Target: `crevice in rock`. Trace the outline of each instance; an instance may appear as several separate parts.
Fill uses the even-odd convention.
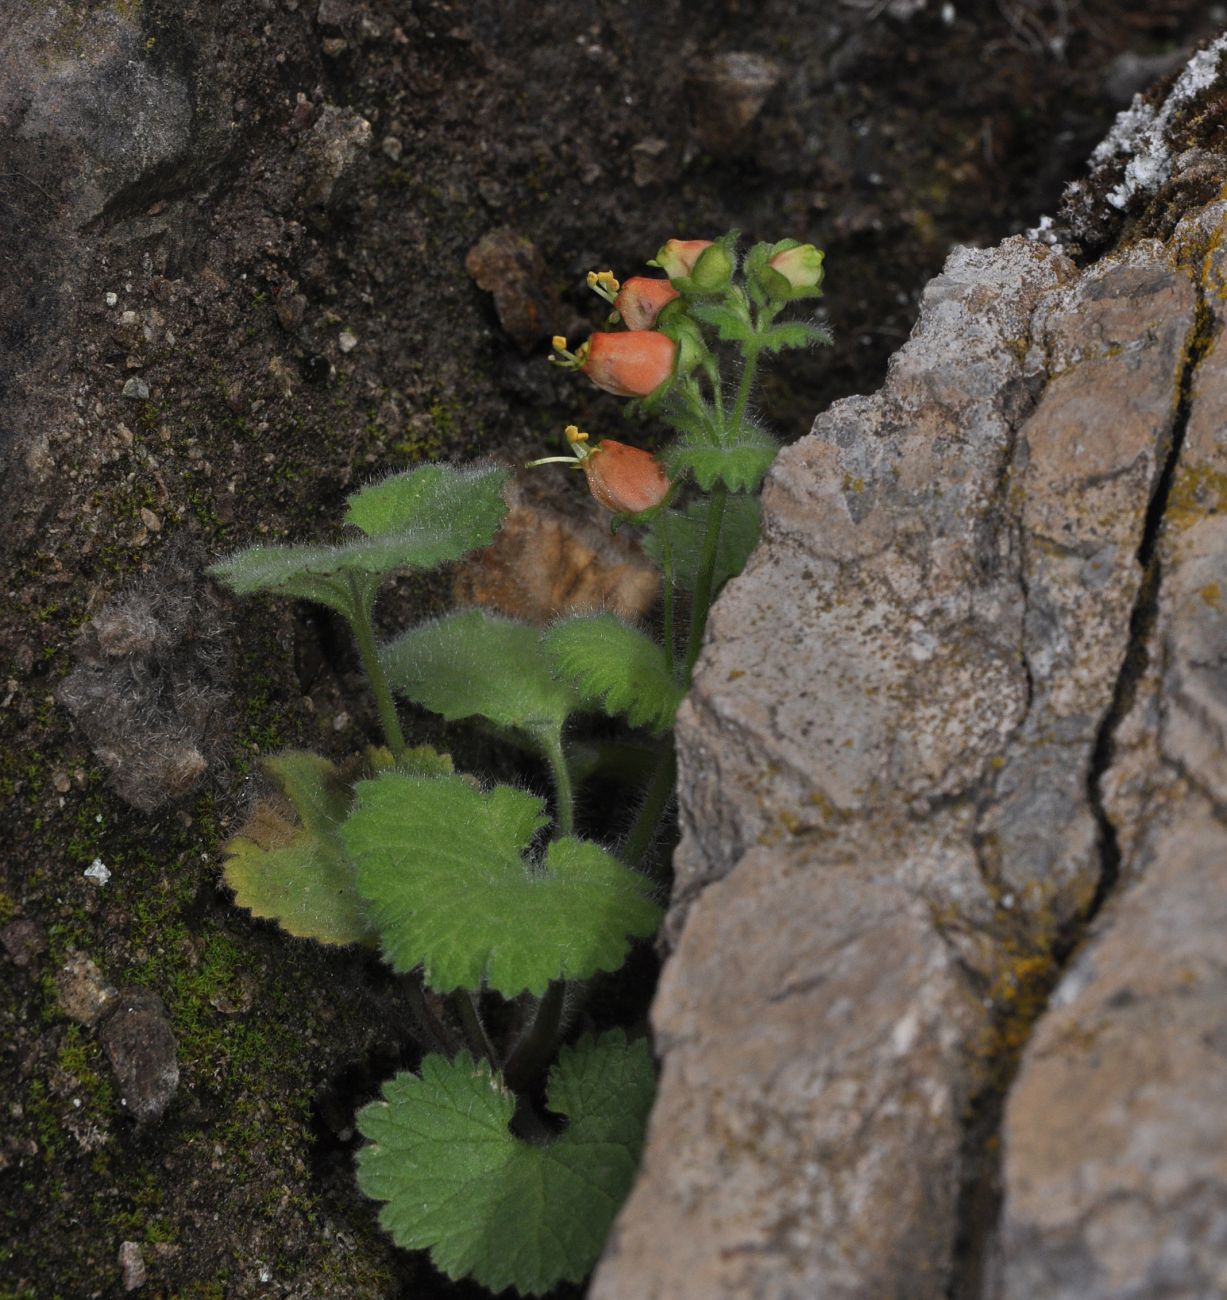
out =
[[[1091,900],[1045,944],[1043,933],[1016,933],[1032,950],[1034,961],[1005,1007],[994,1007],[989,1037],[993,1053],[965,1112],[961,1185],[948,1300],[993,1300],[986,1290],[1004,1193],[1001,1176],[1002,1130],[1006,1102],[1028,1043],[1067,967],[1120,879],[1121,852],[1116,829],[1105,803],[1102,781],[1114,762],[1116,731],[1133,706],[1139,683],[1149,664],[1150,642],[1157,615],[1162,574],[1158,543],[1189,421],[1194,374],[1213,341],[1212,319],[1200,285],[1195,283],[1197,305],[1178,380],[1175,410],[1161,466],[1150,495],[1136,558],[1142,576],[1130,615],[1127,645],[1108,707],[1097,730],[1086,775],[1087,798],[1097,829],[1098,876]]]

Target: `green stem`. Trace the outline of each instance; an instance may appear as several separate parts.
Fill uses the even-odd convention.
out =
[[[517,1091],[527,1087],[550,1061],[561,1026],[566,994],[566,983],[562,980],[552,981],[538,1004],[529,1027],[512,1052],[504,1068],[503,1075],[508,1086]]]
[[[744,347],[745,362],[735,401],[731,419],[726,427],[726,433],[735,437],[740,431],[759,360],[759,349],[752,341]]]
[[[711,603],[715,568],[719,547],[720,534],[728,490],[724,482],[717,482],[711,492],[707,521],[691,612],[691,619],[685,664],[685,672],[688,680],[698,657]]]
[[[459,989],[453,995],[453,1005],[460,1019],[470,1046],[475,1054],[488,1060],[497,1067],[497,1055],[483,1025],[478,1012],[475,998],[467,990]]]
[[[551,768],[555,790],[558,830],[561,835],[569,835],[573,833],[574,825],[574,803],[572,782],[568,763],[562,745],[560,736],[551,736],[541,742]]]
[[[676,754],[671,745],[668,750],[660,756],[635,819],[619,854],[622,861],[635,869],[640,866],[657,833],[659,825],[673,795],[676,773]]]
[[[405,749],[405,740],[389,685],[378,655],[371,615],[373,602],[369,595],[360,589],[357,581],[351,577],[350,582],[354,597],[355,614],[350,623],[364,671],[376,703],[385,738],[395,757],[399,758]]]
[[[663,646],[667,671],[673,677],[675,656],[674,637],[674,584],[672,554],[667,515],[658,534],[661,546],[661,561],[663,585]]]

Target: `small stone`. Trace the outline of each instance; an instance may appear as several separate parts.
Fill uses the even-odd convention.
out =
[[[641,188],[651,184],[667,182],[676,174],[677,154],[664,139],[652,137],[640,141],[631,147],[632,171],[635,185]]]
[[[117,996],[116,990],[105,981],[97,965],[84,953],[76,952],[70,955],[56,977],[57,998],[61,1012],[71,1020],[88,1027],[94,1025],[114,1003]]]
[[[89,867],[83,873],[86,878],[95,882],[100,886],[105,885],[111,877],[112,873],[99,858],[95,858]]]
[[[360,154],[369,147],[372,135],[371,123],[351,109],[326,104],[303,144],[305,154],[305,180],[303,199],[306,204],[328,206],[340,196],[347,178]]]
[[[47,945],[45,935],[36,923],[26,918],[16,918],[0,929],[0,944],[14,965],[23,969],[29,966],[37,956],[46,950]]]
[[[558,297],[550,285],[543,259],[533,243],[506,226],[487,233],[466,255],[465,269],[481,289],[492,292],[496,311],[503,329],[527,355],[549,331],[559,312]]]
[[[139,512],[140,519],[145,527],[151,532],[157,533],[161,531],[161,522],[158,516],[150,509],[146,507],[142,507]]]
[[[106,292],[104,300],[107,306],[112,308],[116,306],[118,302],[118,295],[114,292]]]
[[[389,136],[384,138],[381,144],[381,150],[392,161],[399,161],[402,155],[403,147],[401,140],[393,136]]]
[[[348,42],[343,38],[339,37],[325,38],[321,44],[324,54],[330,57],[336,57],[345,52],[348,47]]]
[[[122,1282],[125,1291],[133,1291],[140,1288],[146,1282],[146,1268],[140,1244],[134,1241],[124,1241],[119,1248],[118,1261],[121,1270]]]
[[[726,154],[739,143],[739,139],[761,111],[769,95],[781,79],[782,69],[774,61],[759,54],[747,52],[731,52],[715,56],[700,64],[687,80],[697,137],[704,148],[715,154]]]
[[[177,1045],[164,1004],[157,994],[147,990],[129,989],[120,996],[115,1009],[106,1019],[99,1036],[114,1073],[123,1105],[142,1124],[155,1122],[164,1114],[178,1087],[180,1075],[177,1057]]]
[[[274,299],[274,307],[280,323],[288,332],[297,329],[303,321],[307,304],[307,298],[298,291],[297,283],[292,281],[278,291]]]
[[[125,382],[122,391],[124,397],[135,400],[147,400],[150,395],[150,389],[148,384],[144,379],[134,376]]]
[[[351,330],[345,329],[340,333],[338,342],[341,352],[347,354],[353,350],[358,344],[358,338]]]

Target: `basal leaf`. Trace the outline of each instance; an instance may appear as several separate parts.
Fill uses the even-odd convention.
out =
[[[223,878],[235,893],[235,902],[257,917],[276,920],[288,933],[330,944],[374,943],[375,936],[366,919],[362,902],[354,888],[353,871],[337,832],[348,811],[352,796],[352,786],[329,760],[307,752],[287,752],[264,760],[264,770],[276,781],[300,819],[294,823],[266,801],[258,804],[250,820],[225,844],[226,862]]]
[[[557,737],[567,716],[581,706],[573,687],[555,678],[553,660],[543,648],[538,628],[474,609],[453,614],[411,630],[382,650],[381,655],[392,689],[450,721],[479,715],[503,727],[526,731],[538,736]]]
[[[401,1248],[429,1249],[435,1265],[453,1279],[469,1276],[496,1294],[511,1286],[525,1295],[541,1295],[563,1280],[579,1282],[594,1265],[635,1173],[654,1091],[654,1068],[645,1040],[628,1043],[620,1030],[564,1048],[549,1077],[548,1109],[568,1119],[566,1130],[547,1144],[530,1144],[508,1131],[517,1101],[490,1067],[462,1052],[453,1062],[434,1054],[422,1061],[421,1076],[403,1072],[385,1085],[382,1098],[359,1111],[358,1128],[371,1142],[358,1154],[358,1183],[365,1195],[384,1202],[379,1221]]]
[[[670,727],[684,692],[668,671],[662,648],[648,636],[608,613],[570,618],[554,626],[545,634],[545,642],[563,674],[577,685],[586,700],[603,708],[608,714],[625,716],[632,726],[649,726],[658,731]]]
[[[778,449],[777,442],[765,431],[747,422],[732,441],[719,443],[686,433],[663,456],[668,472],[675,478],[688,471],[693,473],[701,488],[707,492],[719,481],[735,492],[747,492],[755,490],[773,461]]]
[[[370,538],[396,537],[413,556],[402,562],[417,567],[430,567],[456,559],[491,542],[507,510],[501,492],[511,475],[503,466],[456,467],[435,462],[376,482],[349,497],[345,522],[359,528]]]
[[[356,870],[356,884],[378,933],[385,958],[398,973],[422,967],[427,984],[441,992],[487,985],[509,999],[526,990],[540,997],[552,979],[585,977],[622,965],[631,938],[653,934],[661,918],[648,881],[594,843],[567,836],[552,840],[541,863],[524,859],[532,838],[545,823],[542,799],[505,785],[483,792],[459,777],[430,778],[387,773],[358,785],[356,805],[341,833]]]
[[[692,503],[685,512],[667,511],[656,517],[643,541],[644,549],[659,565],[662,561],[664,538],[668,539],[675,584],[692,593],[695,589],[711,501],[705,498]],[[712,589],[718,590],[725,581],[741,572],[758,539],[761,519],[761,507],[758,497],[739,493],[727,497],[722,522]]]

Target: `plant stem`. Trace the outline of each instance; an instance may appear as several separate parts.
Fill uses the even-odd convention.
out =
[[[644,799],[619,854],[622,861],[634,868],[638,868],[655,838],[660,821],[673,795],[676,772],[676,754],[671,745],[659,758],[644,795]]]
[[[515,1047],[507,1061],[503,1073],[507,1085],[517,1091],[529,1085],[551,1058],[560,1027],[565,1003],[566,983],[562,979],[551,982],[538,1004],[529,1027]]]
[[[552,735],[542,741],[542,746],[551,768],[554,782],[558,828],[559,834],[568,835],[573,834],[574,824],[574,800],[570,771],[560,737]]]
[[[453,994],[453,1005],[459,1016],[470,1046],[476,1055],[485,1058],[497,1067],[497,1055],[482,1023],[477,1009],[475,997],[466,990],[460,989]]]
[[[403,977],[409,1003],[424,1035],[429,1041],[428,1046],[449,1056],[455,1053],[455,1045],[447,1028],[434,1013],[426,999],[424,991],[415,974]]]
[[[720,534],[728,490],[724,482],[717,482],[711,491],[706,531],[701,554],[691,612],[691,619],[685,664],[685,672],[688,680],[697,660],[711,604],[715,567],[719,549]]]
[[[672,678],[674,671],[675,648],[674,643],[674,585],[672,551],[666,517],[662,522],[665,526],[659,530],[663,587],[663,646],[667,671]]]
[[[759,352],[757,346],[750,342],[744,349],[745,362],[735,401],[731,418],[726,426],[725,432],[735,437],[740,431],[759,360]]]
[[[378,655],[371,615],[373,602],[369,595],[363,592],[355,579],[351,578],[355,613],[350,625],[356,642],[363,668],[376,703],[385,738],[395,757],[399,758],[405,749],[405,740],[389,685]]]

